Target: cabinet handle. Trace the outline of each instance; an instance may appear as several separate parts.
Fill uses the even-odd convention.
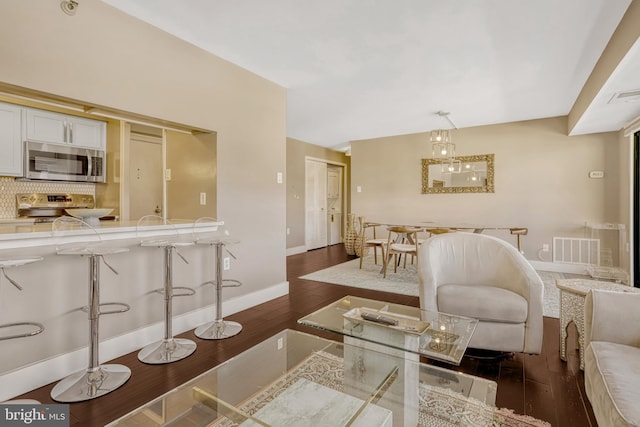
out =
[[[64,129],[63,130],[63,142],[68,142],[68,127],[67,120],[64,120],[63,125]]]
[[[90,155],[88,149],[87,152],[88,164],[87,173],[87,177],[89,177],[89,178],[93,176],[93,170],[92,172],[93,166],[93,157]]]
[[[73,126],[72,122],[69,122],[68,129],[69,127],[69,143],[73,143]]]

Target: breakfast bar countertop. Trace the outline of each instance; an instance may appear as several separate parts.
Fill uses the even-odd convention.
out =
[[[33,247],[64,243],[71,241],[77,241],[79,237],[93,235],[97,232],[101,240],[109,240],[130,239],[166,235],[188,235],[194,233],[203,233],[216,231],[219,226],[225,224],[221,221],[195,224],[194,220],[172,220],[171,224],[138,226],[136,221],[101,221],[100,226],[93,229],[74,230],[59,232],[54,236],[51,223],[20,224],[12,223],[0,223],[0,250]]]

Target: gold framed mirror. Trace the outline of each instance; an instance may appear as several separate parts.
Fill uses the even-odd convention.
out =
[[[484,155],[460,156],[455,157],[453,162],[448,162],[444,163],[439,159],[422,159],[422,194],[443,193],[495,193],[494,180],[494,154],[482,154]]]

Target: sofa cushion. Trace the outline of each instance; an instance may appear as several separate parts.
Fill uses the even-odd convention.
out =
[[[512,323],[522,323],[527,320],[528,310],[527,300],[514,292],[505,289],[483,285],[471,285],[445,284],[438,287],[437,294],[437,302],[438,310],[442,312],[474,318],[482,321]]]
[[[638,388],[640,381],[640,348],[622,344],[600,341],[592,341],[585,355],[585,382],[590,384],[587,389],[589,399],[593,406],[599,424],[615,426],[640,426],[640,412]]]

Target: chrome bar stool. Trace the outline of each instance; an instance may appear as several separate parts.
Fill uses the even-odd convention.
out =
[[[41,323],[33,322],[19,322],[15,323],[0,325],[0,330],[15,330],[7,335],[0,335],[0,341],[37,335],[44,331],[44,327]],[[33,257],[31,258],[8,260],[0,260],[0,269],[4,277],[15,287],[22,292],[23,288],[16,281],[8,276],[5,269],[24,265],[43,260],[43,257]],[[29,326],[29,330],[23,331],[17,331],[20,329],[24,328]]]
[[[229,338],[240,333],[242,329],[242,325],[236,322],[224,320],[222,314],[222,289],[228,287],[238,287],[242,285],[238,280],[222,278],[223,264],[223,251],[225,251],[234,259],[238,259],[225,247],[232,243],[238,243],[229,238],[228,230],[219,227],[219,231],[213,236],[196,240],[196,244],[211,246],[215,248],[215,281],[204,282],[207,284],[211,284],[215,285],[215,291],[216,307],[215,318],[213,321],[200,326],[195,329],[195,334],[198,338],[213,340]],[[201,218],[196,221],[196,226],[203,223],[217,221],[212,218]]]
[[[33,322],[19,322],[15,323],[0,325],[0,330],[6,329],[10,330],[19,330],[28,326],[29,329],[21,332],[15,331],[8,334],[0,336],[0,341],[33,336],[39,334],[44,331],[44,327],[41,323]],[[0,269],[4,277],[14,286],[20,291],[24,289],[13,279],[8,276],[5,269],[24,265],[43,260],[43,257],[32,257],[32,258],[5,260],[0,260]],[[39,404],[41,403],[39,401],[31,399],[15,399],[7,401],[0,402],[2,404],[24,405]]]
[[[173,256],[174,252],[187,264],[189,264],[186,258],[178,251],[178,247],[193,246],[194,241],[180,241],[174,238],[159,239],[155,238],[150,240],[141,240],[141,247],[151,247],[162,248],[164,252],[164,271],[163,288],[155,290],[164,296],[164,335],[163,339],[150,344],[141,349],[137,356],[141,362],[149,364],[164,364],[174,362],[190,356],[196,350],[196,344],[193,340],[173,337],[172,325],[173,297],[190,296],[195,294],[195,290],[187,287],[173,287]],[[137,231],[141,233],[143,225],[173,225],[170,221],[156,215],[148,215],[141,218],[138,222]]]
[[[85,401],[99,397],[111,392],[123,385],[131,377],[131,372],[128,367],[118,364],[99,364],[99,317],[105,315],[125,312],[131,309],[128,304],[116,302],[100,303],[100,268],[101,260],[114,274],[119,274],[105,259],[106,255],[128,252],[129,248],[119,247],[111,247],[104,245],[94,228],[85,222],[77,218],[64,216],[56,219],[53,224],[54,235],[62,235],[65,231],[86,229],[93,230],[92,241],[62,246],[56,249],[57,255],[86,256],[89,261],[89,285],[88,306],[82,307],[82,311],[88,313],[89,325],[89,360],[88,369],[71,374],[57,383],[51,391],[51,398],[56,401],[66,403]]]

